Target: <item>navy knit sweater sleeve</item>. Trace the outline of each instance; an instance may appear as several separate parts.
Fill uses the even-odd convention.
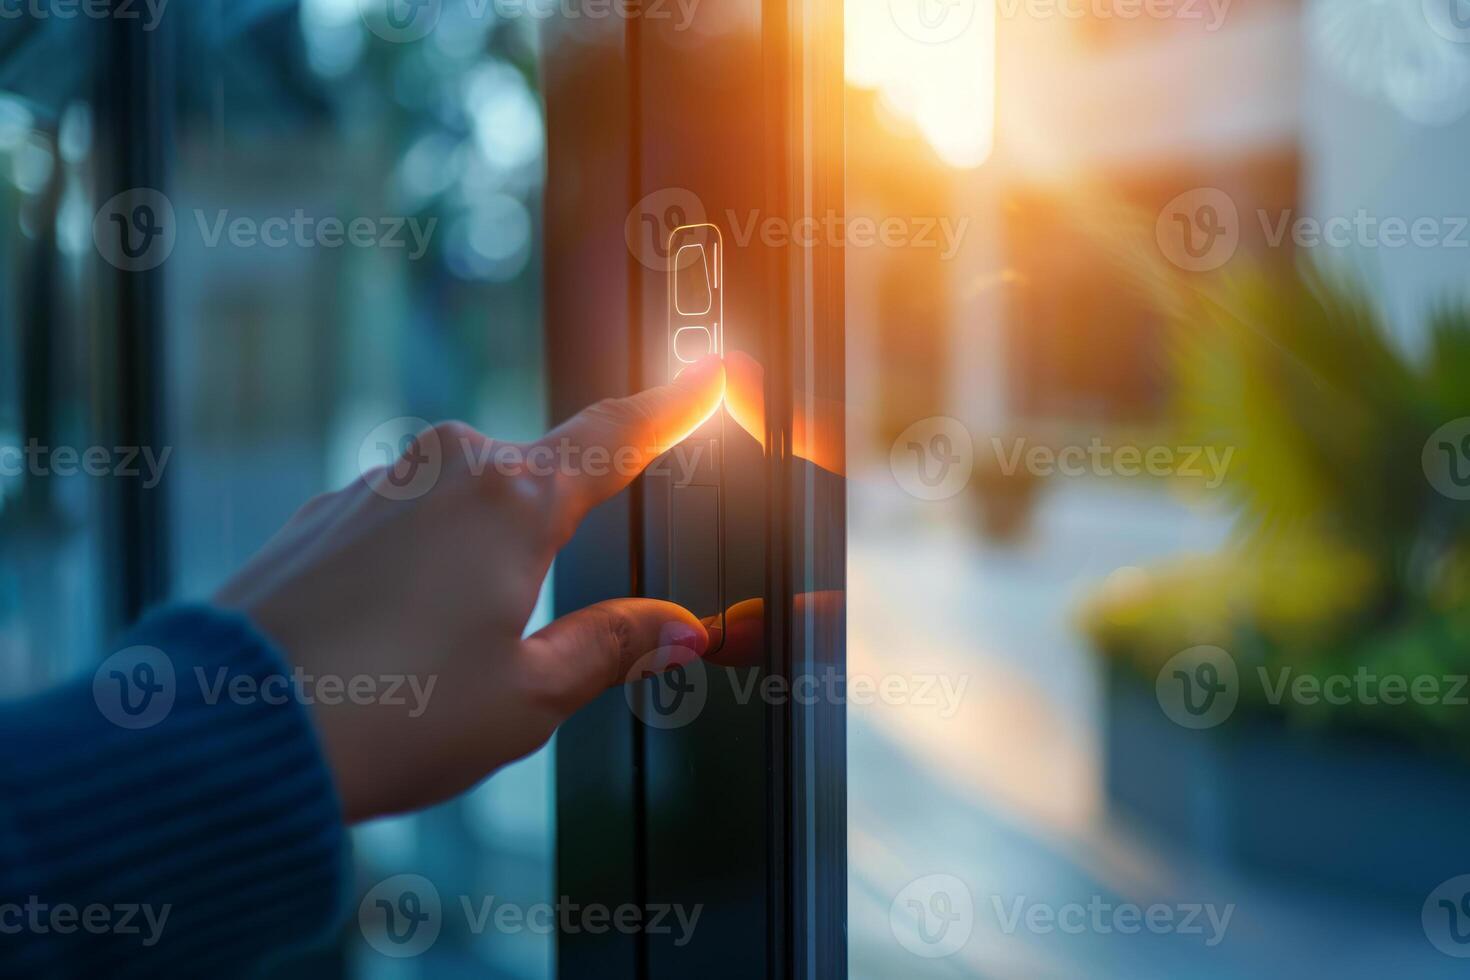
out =
[[[306,707],[289,695],[287,668],[268,641],[240,616],[205,607],[180,607],[156,613],[137,626],[95,673],[32,699],[0,705],[0,976],[165,976],[243,973],[280,950],[320,940],[339,925],[348,886],[348,843],[340,806]]]

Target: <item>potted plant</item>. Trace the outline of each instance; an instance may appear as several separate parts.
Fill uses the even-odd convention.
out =
[[[1470,809],[1470,646],[1470,501],[1470,423],[1470,309],[1444,308],[1430,316],[1423,356],[1410,356],[1394,344],[1360,287],[1320,274],[1252,272],[1172,294],[1173,421],[1187,441],[1235,450],[1226,482],[1239,514],[1238,540],[1226,551],[1115,579],[1082,610],[1083,628],[1108,665],[1107,788],[1114,807],[1211,858],[1321,879],[1382,894],[1424,895],[1448,877],[1470,870],[1470,843],[1462,817]]]

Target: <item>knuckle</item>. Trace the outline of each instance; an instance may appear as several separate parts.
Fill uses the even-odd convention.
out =
[[[341,492],[332,491],[312,497],[299,507],[291,519],[291,523],[301,523],[310,521],[334,507],[342,499]]]
[[[509,474],[495,474],[484,481],[485,494],[497,505],[519,520],[531,522],[538,526],[545,524],[553,512],[556,486],[554,476],[545,476],[523,472]]]
[[[624,683],[627,679],[623,674],[623,665],[634,642],[634,632],[632,624],[628,618],[605,607],[598,607],[596,611],[598,616],[598,646],[605,652],[607,660],[607,669],[606,687],[612,687]]]
[[[619,434],[622,440],[633,443],[637,447],[654,444],[657,440],[657,415],[648,399],[634,398],[607,399],[597,403],[588,409],[591,418],[604,422]]]
[[[438,422],[431,426],[430,431],[443,444],[456,443],[468,439],[478,437],[479,433],[469,424],[459,420],[447,420]]]

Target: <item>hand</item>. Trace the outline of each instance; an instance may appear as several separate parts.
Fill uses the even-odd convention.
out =
[[[552,560],[591,508],[621,491],[648,464],[689,435],[720,407],[725,387],[724,365],[714,356],[685,371],[676,383],[588,408],[535,444],[496,443],[461,423],[441,424],[421,435],[409,451],[416,460],[436,452],[442,469],[430,490],[406,500],[389,477],[415,465],[408,455],[341,490],[311,500],[216,597],[217,604],[242,611],[281,647],[303,676],[346,686],[355,678],[408,677],[395,698],[308,698],[349,821],[418,808],[457,794],[498,768],[539,748],[565,719],[608,687],[624,683],[635,666],[664,670],[698,657],[708,648],[708,632],[694,615],[671,603],[645,599],[613,600],[569,614],[525,640],[522,635]]]

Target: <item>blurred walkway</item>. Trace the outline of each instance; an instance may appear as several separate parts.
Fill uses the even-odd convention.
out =
[[[1227,517],[1197,512],[1153,489],[1096,482],[1056,481],[1041,507],[1032,539],[1012,551],[979,544],[966,527],[968,504],[925,504],[902,495],[885,473],[852,485],[849,622],[851,675],[942,674],[966,680],[964,695],[951,718],[933,706],[849,706],[850,930],[854,977],[953,977],[1175,980],[1182,978],[1463,977],[1466,964],[1438,953],[1421,930],[1419,904],[1402,908],[1195,863],[1108,821],[1101,789],[1101,701],[1097,664],[1072,625],[1074,605],[1115,569],[1183,552],[1213,550],[1227,534]],[[1236,905],[1221,942],[1205,946],[1213,929],[1202,916],[1204,935],[1034,932],[1011,919],[1017,904],[1097,903]],[[952,874],[965,882],[974,897],[974,932],[959,954],[943,959],[920,959],[896,942],[889,920],[890,903],[910,881],[931,874]]]

